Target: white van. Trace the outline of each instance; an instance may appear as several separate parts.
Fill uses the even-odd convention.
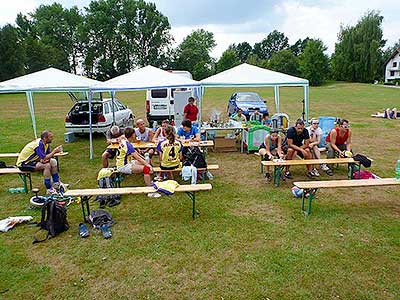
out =
[[[183,113],[183,109],[186,104],[189,97],[194,96],[193,89],[189,88],[180,88],[176,89],[168,88],[163,89],[157,89],[147,90],[146,95],[146,113],[148,122],[150,126],[156,121],[160,124],[162,120],[168,119],[170,120],[174,119],[174,120],[177,125],[181,122]],[[192,74],[187,71],[183,71],[173,70],[172,73],[180,75],[192,79]]]

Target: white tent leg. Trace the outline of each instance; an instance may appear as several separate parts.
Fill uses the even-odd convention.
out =
[[[90,135],[90,158],[92,161],[93,157],[93,142],[92,125],[92,101],[93,93],[91,90],[89,93],[89,117]]]
[[[33,97],[33,93],[31,92],[26,92],[27,101],[29,109],[32,122],[32,125],[34,133],[35,138],[37,138],[37,132],[35,116],[34,107]]]
[[[274,93],[275,101],[276,109],[276,113],[280,113],[280,99],[279,90],[279,86],[274,86]]]
[[[305,117],[305,121],[308,126],[309,116],[309,86],[307,85],[308,86],[304,86],[304,101]]]
[[[115,105],[114,101],[115,95],[115,91],[111,91],[112,106],[113,122],[113,123],[111,124],[116,125],[115,118],[115,108],[114,110]]]

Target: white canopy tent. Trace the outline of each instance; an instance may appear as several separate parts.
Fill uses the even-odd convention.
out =
[[[96,84],[100,83],[100,81],[93,80],[85,77],[76,75],[53,68],[49,68],[44,70],[36,72],[5,81],[0,83],[0,93],[26,93],[27,101],[32,121],[35,138],[37,138],[37,133],[35,116],[34,105],[33,92],[79,92],[88,92],[90,87]]]
[[[200,82],[166,71],[160,69],[150,65],[148,66],[138,69],[93,86],[90,90],[89,97],[89,110],[91,110],[91,104],[94,91],[95,92],[111,91],[112,97],[113,99],[116,91],[122,91],[145,90],[150,89],[191,87],[197,90],[197,94],[199,94],[200,88]],[[91,114],[90,116],[90,158],[93,159],[92,129],[92,125]]]
[[[299,86],[304,88],[304,108],[305,120],[308,120],[309,112],[309,84],[308,80],[273,71],[255,66],[244,63],[242,64],[204,79],[200,82],[202,87],[255,87],[274,86],[274,94],[277,114],[280,110],[279,87],[284,86]]]

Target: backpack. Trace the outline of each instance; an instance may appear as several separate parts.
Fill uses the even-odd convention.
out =
[[[204,156],[199,147],[188,147],[184,149],[183,154],[184,159],[183,160],[183,166],[188,166],[192,165],[197,168],[206,168],[207,164]]]
[[[52,238],[65,231],[69,229],[69,225],[67,221],[67,212],[65,207],[60,205],[54,200],[48,200],[42,207],[42,212],[41,221],[36,225],[40,227],[40,230],[46,230],[47,232],[46,238],[42,240],[38,240],[35,235],[33,244],[37,243],[42,242],[50,238]]]
[[[104,224],[109,226],[110,227],[115,224],[115,222],[112,218],[111,214],[105,210],[101,209],[98,209],[91,212],[88,218],[89,222],[95,227],[93,228],[99,228]]]
[[[98,181],[99,188],[113,188],[115,187],[114,178],[112,177],[102,177],[104,178],[100,178]],[[109,195],[107,196],[103,195],[99,195],[101,196],[97,196],[95,200],[101,203],[105,203],[109,202],[113,200],[119,200],[121,199],[121,195]]]
[[[357,154],[352,158],[356,161],[359,161],[364,167],[369,168],[371,166],[372,162],[367,156],[361,154]]]

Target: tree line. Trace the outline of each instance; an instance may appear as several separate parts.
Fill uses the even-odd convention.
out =
[[[378,12],[372,11],[364,15],[355,26],[341,27],[334,53],[330,57],[324,53],[327,49],[321,40],[308,38],[300,39],[291,46],[285,34],[275,30],[253,46],[246,42],[230,45],[218,60],[213,59],[210,54],[216,44],[213,33],[203,29],[195,30],[185,38],[177,47],[173,47],[174,39],[170,32],[171,26],[167,17],[158,10],[155,4],[141,0],[94,0],[82,11],[75,6],[69,9],[56,2],[50,5],[41,5],[33,12],[27,15],[17,14],[15,26],[8,24],[0,28],[0,81],[41,70],[52,66],[73,73],[82,73],[89,77],[100,80],[106,80],[149,64],[166,69],[178,69],[190,71],[195,79],[199,80],[237,65],[244,62],[292,75],[307,78],[312,85],[320,85],[327,79],[363,82],[369,82],[382,79],[384,61],[398,44],[383,50],[386,42],[383,38],[382,27],[383,18]]]

